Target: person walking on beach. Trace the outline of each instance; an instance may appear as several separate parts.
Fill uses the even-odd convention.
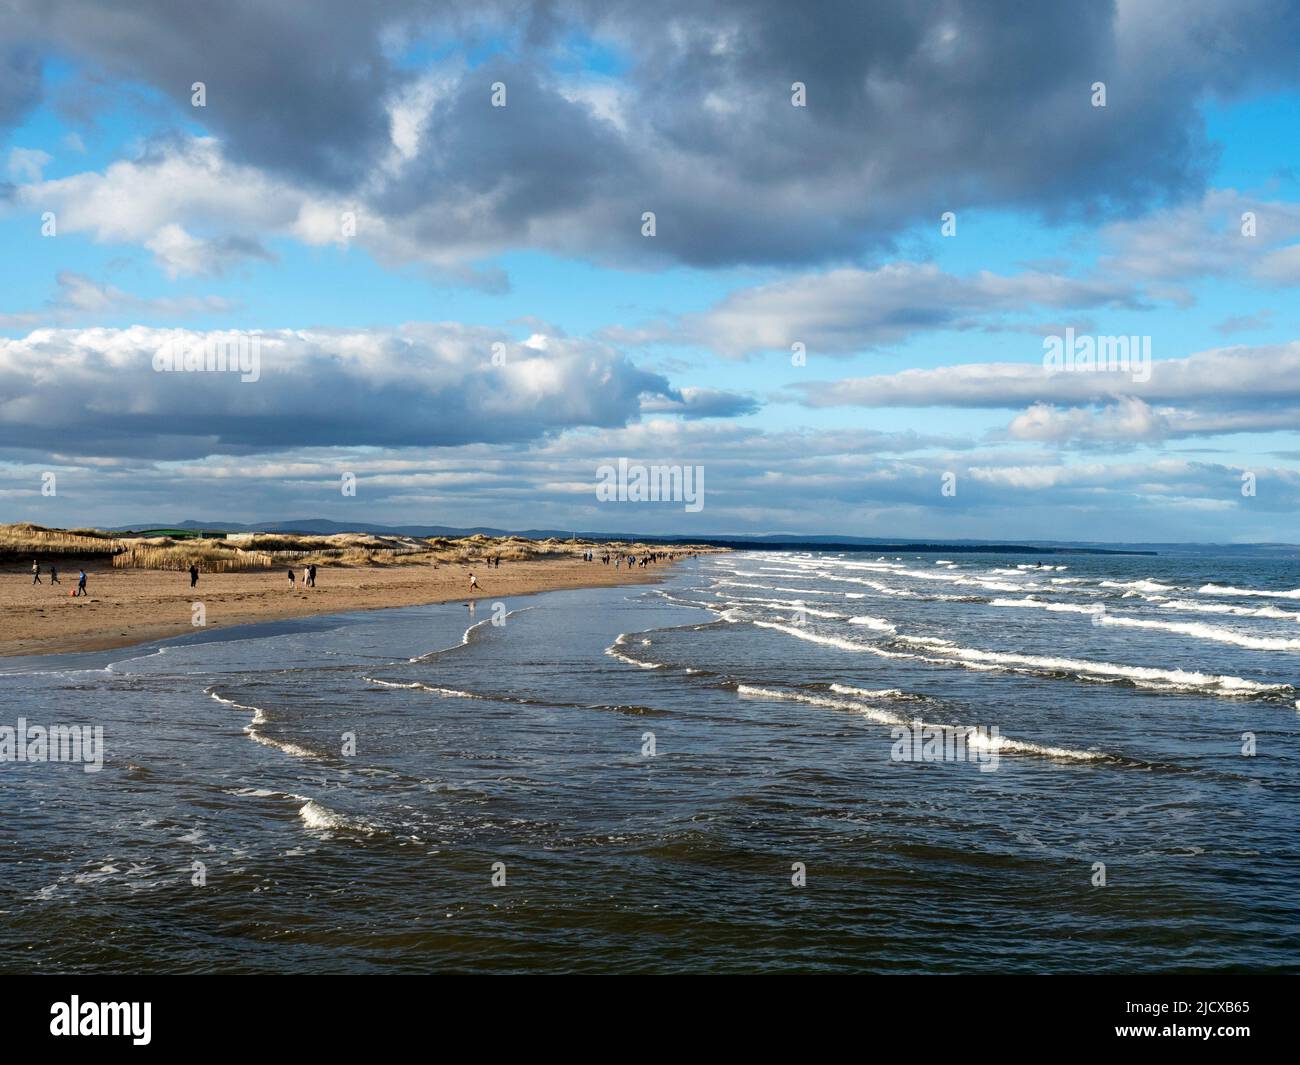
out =
[[[87,595],[86,586],[87,576],[84,568],[79,568],[78,584],[75,593],[76,596],[83,596]]]
[[[197,585],[199,577],[199,572],[197,567],[195,564],[191,564],[189,571],[190,579],[190,587],[193,588]]]
[[[294,570],[290,567],[287,572],[289,584],[289,590],[291,594],[296,590],[296,579]]]
[[[307,568],[306,586],[313,588],[316,586],[316,578],[317,568],[315,564],[310,564]]]
[[[37,561],[33,560],[32,567],[33,581],[33,585],[42,583],[40,576],[40,568]]]
[[[49,569],[50,584],[52,585],[61,583],[58,577],[58,572],[56,566],[52,564]]]
[[[471,593],[479,590],[479,587],[476,576],[471,572],[469,575],[469,587]]]

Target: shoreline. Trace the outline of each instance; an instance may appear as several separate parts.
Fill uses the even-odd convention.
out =
[[[505,562],[499,569],[467,565],[320,567],[316,589],[289,588],[286,574],[280,570],[202,574],[197,588],[192,589],[184,572],[136,569],[107,569],[88,573],[88,596],[74,598],[68,594],[75,585],[75,569],[66,571],[59,586],[32,585],[29,571],[7,567],[0,572],[0,659],[110,651],[187,635],[245,625],[410,606],[500,599],[557,590],[657,583],[675,573],[687,557],[631,570],[574,558]],[[467,592],[469,573],[477,575],[481,586],[474,595]],[[203,624],[194,624],[196,605],[202,604]]]

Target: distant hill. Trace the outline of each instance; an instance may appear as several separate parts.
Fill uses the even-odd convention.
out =
[[[728,547],[741,550],[774,547],[796,550],[837,550],[926,553],[942,552],[973,553],[1055,554],[1064,552],[1098,554],[1177,554],[1208,553],[1249,556],[1300,557],[1300,545],[1277,543],[1243,544],[1173,543],[1140,542],[1128,543],[1103,543],[1094,541],[941,539],[907,540],[855,536],[790,534],[693,536],[563,529],[506,529],[485,526],[457,527],[438,525],[395,525],[364,523],[342,523],[321,517],[249,524],[189,520],[168,524],[139,524],[113,529],[118,532],[171,529],[196,531],[331,534],[346,532],[370,533],[376,535],[422,537],[463,537],[479,534],[496,537],[515,535],[532,539],[577,537],[597,541],[619,540],[669,544],[694,543]]]

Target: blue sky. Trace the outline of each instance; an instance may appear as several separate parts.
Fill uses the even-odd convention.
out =
[[[703,534],[793,532],[919,537],[1289,541],[1299,495],[1300,217],[1296,4],[1193,2],[1175,27],[1131,3],[1080,4],[1071,12],[1033,12],[1015,35],[987,4],[920,4],[874,10],[830,3],[796,24],[781,5],[677,7],[656,22],[633,5],[394,5],[387,19],[364,20],[345,5],[287,9],[271,24],[241,3],[210,17],[191,4],[141,4],[109,23],[88,4],[19,4],[0,41],[0,518],[64,525],[300,519]],[[618,459],[704,467],[707,504],[600,502],[596,470]],[[1043,365],[1043,339],[1071,327],[1078,335],[1150,337],[1151,373],[1054,373]],[[263,338],[259,381],[153,370],[163,345],[201,346],[242,333]],[[808,106],[791,106],[791,81],[807,85]],[[339,493],[343,472],[357,474],[357,496]],[[956,212],[956,235],[940,235],[942,212]],[[656,235],[640,234],[644,210],[656,212]],[[1106,107],[1093,106],[1093,81],[1107,83]],[[191,106],[192,82],[204,81],[206,106]],[[807,364],[792,365],[790,343],[806,344]],[[508,90],[504,108],[489,103],[495,82]]]

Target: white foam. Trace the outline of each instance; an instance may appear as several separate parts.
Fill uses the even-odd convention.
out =
[[[1211,583],[1197,589],[1198,594],[1263,597],[1270,598],[1300,599],[1300,589],[1281,591],[1258,589],[1245,589],[1229,586],[1223,586]]]
[[[864,645],[839,637],[819,633],[807,628],[780,624],[765,621],[753,620],[753,624],[759,627],[777,630],[807,641],[850,651],[861,651],[867,649]]]
[[[920,656],[914,654],[888,650],[878,645],[858,643],[850,640],[818,633],[806,627],[800,627],[723,615],[725,621],[738,623],[748,620],[755,626],[780,631],[800,639],[848,651],[869,653],[880,657],[896,659],[912,659]]]
[[[258,743],[278,750],[293,757],[304,758],[315,758],[314,753],[290,742],[273,739],[262,734],[257,727],[266,723],[265,711],[259,707],[241,704],[222,696],[209,688],[208,694],[215,700],[224,704],[252,713],[252,720],[243,729],[246,735]]]
[[[1300,622],[1300,613],[1285,611],[1271,605],[1257,607],[1241,606],[1233,604],[1197,602],[1192,600],[1168,599],[1162,597],[1159,606],[1164,609],[1205,613],[1226,614],[1235,616],[1267,618]]]
[[[836,576],[832,574],[826,573],[818,575],[824,579],[842,583],[852,583],[862,586],[870,587],[881,594],[914,598],[918,594],[913,591],[883,584],[877,581],[861,578]]]
[[[410,663],[416,663],[453,649],[457,646],[464,646],[469,644],[472,633],[477,629],[493,623],[493,618],[489,617],[472,624],[465,630],[459,643],[450,648],[437,649],[408,659]],[[530,607],[521,607],[507,612],[503,617],[508,618],[535,608]]]
[[[1289,689],[1289,685],[1257,682],[1236,677],[1179,670],[1170,670],[1060,657],[1013,654],[960,647],[946,640],[923,637],[899,636],[901,642],[935,649],[941,657],[932,660],[989,668],[1016,667],[1070,673],[1086,680],[1099,678],[1125,680],[1138,686],[1164,690],[1202,691],[1225,696],[1246,696]]]
[[[736,689],[739,695],[746,697],[794,701],[806,704],[853,711],[876,723],[893,725],[912,724],[922,728],[966,732],[966,745],[986,750],[1011,751],[1060,758],[1089,761],[1106,757],[1104,753],[1047,746],[1000,736],[981,735],[967,726],[957,725],[938,725],[915,721],[854,701],[834,699],[795,691],[774,689],[742,684]],[[833,690],[851,693],[880,694],[833,684]]]
[[[877,631],[887,632],[892,633],[896,631],[896,626],[887,619],[866,615],[849,618],[850,624],[861,625]]]
[[[877,723],[884,724],[903,724],[904,719],[896,715],[850,701],[812,695],[785,690],[772,689],[742,684],[737,687],[737,693],[743,697],[751,697],[801,702],[806,704],[853,711]]]
[[[1300,650],[1300,639],[1290,639],[1274,637],[1255,636],[1216,626],[1193,622],[1189,623],[1171,622],[1111,615],[1100,615],[1098,621],[1102,625],[1164,631],[1199,639],[1208,640],[1258,650],[1274,650],[1291,651]]]
[[[837,693],[868,698],[918,698],[904,692],[900,689],[893,688],[887,689],[866,689],[834,683],[830,685],[832,691]]]
[[[605,649],[605,654],[642,669],[662,669],[667,667],[665,663],[648,662],[639,660],[626,655],[617,649],[625,638],[627,634],[621,634],[613,645]]]
[[[846,616],[841,613],[828,611],[808,606],[801,600],[777,600],[752,597],[731,595],[721,592],[714,592],[715,596],[728,599],[734,602],[755,604],[780,609],[785,609],[809,615],[831,619],[838,619]]]
[[[1125,589],[1137,592],[1160,592],[1172,590],[1175,586],[1148,579],[1143,579],[1129,582],[1105,580],[1099,582],[1099,587]]]
[[[347,818],[313,800],[309,800],[299,809],[299,815],[307,828],[319,831],[336,831],[340,830],[357,831],[373,835],[377,828],[367,822]]]

